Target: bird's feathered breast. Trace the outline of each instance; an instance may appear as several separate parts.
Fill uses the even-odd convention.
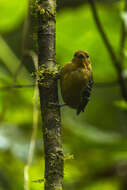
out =
[[[90,66],[89,68],[83,67],[79,67],[73,63],[72,62],[70,63],[65,65],[61,70],[61,91],[64,102],[71,107],[77,109],[81,101],[81,94],[84,88],[87,87],[88,82],[92,75],[91,68]]]

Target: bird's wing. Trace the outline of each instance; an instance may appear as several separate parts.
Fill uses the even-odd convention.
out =
[[[88,82],[87,86],[82,90],[81,95],[80,103],[77,110],[77,115],[79,115],[82,110],[83,113],[86,106],[89,101],[91,93],[91,92],[93,85],[93,77],[91,77]]]
[[[69,73],[75,70],[76,70],[74,63],[73,65],[72,62],[71,62],[67,64],[66,64],[61,68],[60,75],[63,76],[67,73]]]

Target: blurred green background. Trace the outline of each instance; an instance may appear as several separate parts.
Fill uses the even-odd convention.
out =
[[[58,0],[56,23],[56,52],[57,62],[60,67],[72,59],[74,52],[79,49],[88,51],[91,59],[95,84],[92,91],[91,99],[84,113],[77,116],[75,111],[67,107],[62,107],[62,124],[63,146],[64,152],[66,156],[64,175],[64,189],[75,190],[127,190],[127,105],[122,96],[120,87],[117,82],[117,73],[103,41],[94,21],[89,3],[86,1]],[[27,163],[31,136],[33,129],[33,120],[35,101],[34,88],[29,85],[33,85],[35,81],[32,76],[34,69],[34,65],[30,56],[26,55],[23,56],[23,48],[36,51],[36,36],[37,28],[36,17],[31,9],[30,12],[30,17],[28,13],[28,0],[11,0],[0,0],[0,94],[0,190],[19,190],[25,189],[24,184],[24,168]],[[116,54],[119,54],[121,34],[122,22],[127,23],[127,19],[126,12],[124,12],[124,20],[121,16],[124,10],[125,0],[114,1],[103,1],[101,0],[96,3],[98,13],[104,29],[113,48]],[[39,183],[38,179],[42,179],[44,171],[44,157],[40,110],[38,101],[37,107],[39,111],[36,144],[33,158],[29,170],[29,190],[36,190],[34,189],[43,190],[43,182]],[[127,75],[127,41],[124,50],[124,70],[125,78]],[[9,88],[13,85],[27,85],[30,87],[15,86],[18,88]],[[60,103],[62,101],[60,96]]]

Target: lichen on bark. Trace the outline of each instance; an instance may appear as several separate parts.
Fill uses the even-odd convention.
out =
[[[37,74],[39,82],[38,82],[40,97],[41,110],[43,123],[43,128],[42,126],[43,132],[44,142],[45,164],[45,190],[62,190],[63,170],[63,155],[61,135],[61,121],[60,108],[56,105],[60,102],[58,102],[58,96],[57,79],[55,76],[57,72],[56,57],[55,41],[56,41],[56,1],[54,0],[36,0],[35,4],[35,8],[38,14],[38,53],[39,67],[40,69]]]

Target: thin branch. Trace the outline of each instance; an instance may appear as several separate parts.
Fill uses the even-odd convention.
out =
[[[25,49],[24,54],[28,55],[32,57],[33,63],[35,63],[34,66],[35,66],[35,70],[38,71],[38,63],[37,65],[38,61],[38,57],[36,53],[34,51],[30,50],[26,50]]]
[[[119,85],[119,82],[118,81],[115,81],[111,82],[100,82],[94,83],[93,89],[94,88],[107,88],[114,87]],[[0,90],[7,90],[11,88],[20,88],[18,89],[23,88],[31,88],[35,87],[35,84],[30,84],[28,85],[16,85],[2,86],[1,85]]]
[[[98,29],[102,38],[107,49],[112,60],[112,62],[114,65],[114,66],[116,69],[118,76],[118,80],[121,88],[121,92],[124,99],[127,101],[127,89],[125,80],[124,80],[122,72],[123,70],[121,65],[117,59],[117,58],[113,49],[109,41],[105,32],[104,31],[101,23],[96,9],[95,2],[94,0],[89,0],[89,1],[93,15],[93,17],[97,26]]]
[[[27,163],[25,167],[24,168],[24,188],[25,190],[29,190],[29,169],[33,159],[35,147],[37,133],[38,121],[38,103],[37,105],[38,99],[38,89],[37,82],[36,80],[36,85],[34,91],[34,98],[35,98],[33,110],[33,127],[32,134],[30,142],[30,146],[29,150]]]
[[[113,62],[115,65],[116,68],[117,66],[119,70],[119,64],[117,60],[117,58],[113,49],[110,43],[106,34],[103,29],[103,27],[100,21],[96,8],[94,0],[89,0],[89,1],[93,15],[93,17],[97,26],[98,29],[104,42],[107,49]]]
[[[124,20],[122,17],[122,23],[121,34],[120,47],[120,59],[122,65],[124,61],[124,48],[126,39],[127,31]],[[125,0],[125,3],[124,12],[127,12],[127,0]]]
[[[122,28],[121,35],[120,48],[120,58],[121,64],[123,64],[124,58],[124,49],[126,37],[127,33],[125,28],[125,24],[123,20],[122,22]]]
[[[37,133],[38,123],[38,98],[39,94],[38,89],[38,84],[37,79],[36,79],[34,91],[34,98],[35,98],[33,110],[33,127],[32,134],[30,142],[30,146],[29,150],[27,163],[25,167],[24,168],[24,188],[25,190],[29,190],[29,169],[33,159],[35,146]],[[38,58],[35,52],[31,51],[27,51],[28,54],[32,57],[34,65],[35,65],[36,71],[38,71]]]
[[[32,88],[36,85],[33,84],[29,84],[31,85],[14,85],[4,86],[0,87],[0,90],[6,90],[14,88]]]

